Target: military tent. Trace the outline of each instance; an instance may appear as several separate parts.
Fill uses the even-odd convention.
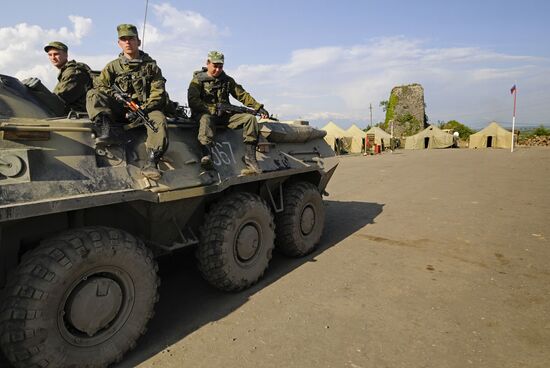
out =
[[[355,153],[359,153],[364,152],[365,141],[366,133],[354,124],[351,127],[346,130],[346,132],[352,139],[351,144],[351,148],[350,152]]]
[[[327,131],[327,134],[324,138],[326,142],[330,145],[337,154],[339,154],[351,151],[351,145],[352,139],[349,134],[333,122],[330,122],[321,129]]]
[[[431,125],[425,129],[418,133],[412,136],[406,137],[405,145],[405,149],[424,149],[447,148],[453,146],[453,137],[451,134],[444,132],[440,129],[435,126]]]
[[[510,148],[512,143],[512,133],[509,131],[503,128],[496,122],[491,122],[489,125],[480,131],[474,134],[470,135],[469,142],[469,148]]]
[[[385,131],[378,127],[372,127],[365,133],[368,134],[374,134],[375,138],[375,140],[374,144],[381,145],[383,144],[386,147],[390,147],[390,143],[391,135]]]

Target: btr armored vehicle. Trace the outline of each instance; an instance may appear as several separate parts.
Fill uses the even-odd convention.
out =
[[[153,314],[158,295],[157,257],[188,247],[194,247],[199,270],[208,282],[222,290],[237,291],[248,287],[259,280],[267,268],[274,248],[289,256],[300,256],[312,251],[320,239],[324,224],[323,193],[338,164],[334,154],[323,138],[323,132],[302,123],[261,122],[257,158],[264,173],[244,176],[242,132],[219,127],[212,155],[215,169],[204,172],[200,165],[201,152],[197,139],[197,124],[182,114],[169,120],[169,148],[160,164],[162,179],[153,181],[142,176],[139,170],[146,158],[144,127],[127,129],[123,144],[100,148],[95,147],[92,125],[86,115],[74,113],[59,118],[46,95],[33,92],[14,77],[0,76],[0,340],[3,352],[14,367],[103,367],[120,359],[135,343]]]

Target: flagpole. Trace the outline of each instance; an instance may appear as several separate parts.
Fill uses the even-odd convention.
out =
[[[511,149],[511,153],[513,153],[514,149],[515,128],[516,110],[516,102],[517,88],[517,84],[514,84],[513,88],[514,102],[513,114],[512,125],[512,136]]]

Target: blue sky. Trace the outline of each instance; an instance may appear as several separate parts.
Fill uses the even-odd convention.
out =
[[[373,123],[385,119],[378,102],[387,99],[393,86],[418,82],[424,86],[428,117],[432,123],[454,119],[478,129],[494,119],[507,125],[511,120],[513,98],[508,90],[516,82],[518,86],[517,125],[544,124],[550,127],[550,25],[546,18],[550,12],[550,2],[540,1],[395,1],[287,1],[211,0],[207,1],[149,1],[144,50],[157,60],[167,80],[167,89],[173,99],[185,103],[187,87],[193,72],[203,66],[208,50],[219,49],[226,54],[226,72],[234,77],[271,112],[283,119],[303,118],[320,127],[332,120],[345,128],[354,123],[364,128],[370,122],[369,103],[373,105]],[[83,2],[62,0],[53,2],[19,0],[3,2],[0,17],[0,73],[23,77],[38,76],[49,88],[55,85],[56,71],[50,66],[42,46],[52,40],[61,40],[69,45],[70,57],[88,63],[93,69],[100,69],[118,54],[115,29],[118,23],[134,23],[142,30],[145,1],[107,1]]]

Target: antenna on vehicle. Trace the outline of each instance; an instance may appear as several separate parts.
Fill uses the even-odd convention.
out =
[[[146,23],[148,7],[148,0],[146,0],[146,5],[145,10],[144,21],[143,25],[142,38],[141,42],[142,50],[144,50],[145,40],[145,33]]]

